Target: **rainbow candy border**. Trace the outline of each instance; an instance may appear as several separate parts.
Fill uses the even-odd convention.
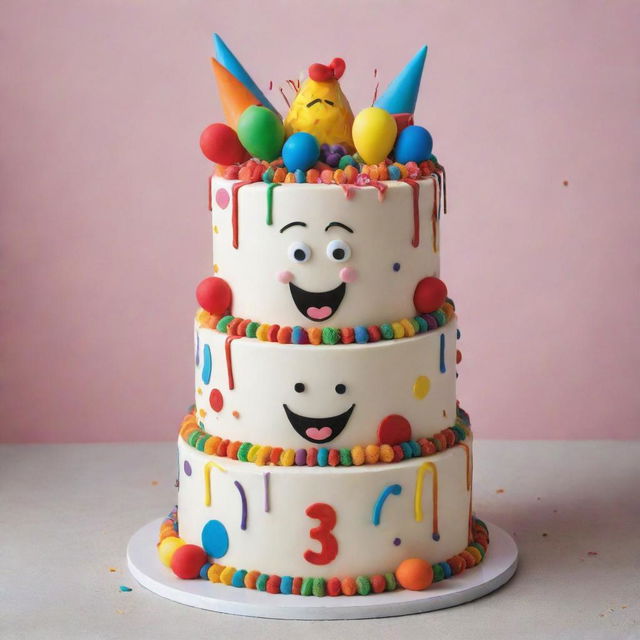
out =
[[[365,576],[339,578],[303,577],[281,576],[246,570],[214,563],[205,563],[200,570],[199,578],[238,588],[247,588],[274,594],[311,596],[370,595],[400,588],[394,572]],[[432,565],[434,583],[447,579],[479,564],[483,561],[489,545],[489,536],[486,523],[472,515],[471,520],[472,540],[463,551],[443,562],[436,563]],[[179,537],[178,510],[177,505],[161,524],[158,545],[165,537]]]
[[[258,466],[270,465],[283,466],[310,466],[329,467],[384,463],[394,463],[406,459],[429,456],[454,446],[471,435],[469,415],[457,405],[455,424],[427,438],[420,438],[392,445],[386,444],[373,444],[337,449],[311,447],[298,449],[275,447],[239,441],[232,441],[207,433],[202,423],[198,423],[195,414],[195,407],[182,421],[179,434],[186,444],[203,453],[256,464]]]
[[[293,327],[262,323],[229,315],[220,316],[212,315],[201,308],[196,314],[196,322],[199,328],[211,329],[232,336],[255,338],[261,341],[284,344],[310,344],[315,345],[358,344],[406,338],[431,331],[446,325],[455,314],[455,303],[448,297],[441,307],[433,312],[378,325],[339,328],[331,327],[315,327],[305,328],[298,326]]]

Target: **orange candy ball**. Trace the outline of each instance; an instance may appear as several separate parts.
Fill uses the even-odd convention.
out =
[[[430,564],[424,560],[419,558],[410,558],[402,561],[396,570],[395,574],[398,582],[403,588],[416,591],[425,589],[431,585],[433,580],[433,570]]]

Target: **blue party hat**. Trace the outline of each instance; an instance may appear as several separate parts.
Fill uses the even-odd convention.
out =
[[[220,64],[224,67],[244,85],[256,98],[261,104],[279,115],[275,108],[266,97],[222,39],[218,34],[213,34],[213,38],[216,58]]]
[[[392,114],[409,113],[414,112],[419,90],[422,73],[427,54],[427,46],[423,46],[413,58],[395,78],[388,87],[386,91],[377,99],[374,106],[382,108]]]

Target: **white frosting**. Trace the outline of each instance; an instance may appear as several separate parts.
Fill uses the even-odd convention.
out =
[[[446,326],[415,337],[360,345],[303,345],[271,343],[245,337],[233,340],[229,346],[234,388],[230,389],[225,342],[228,336],[210,329],[197,329],[198,364],[196,368],[196,414],[206,431],[223,438],[294,449],[318,446],[337,448],[378,443],[378,425],[387,415],[400,414],[410,422],[413,439],[430,436],[454,424],[456,418],[455,373],[456,347],[456,320],[454,316]],[[326,443],[315,442],[300,435],[291,424],[283,405],[297,415],[314,419],[341,415],[354,407],[341,433]],[[427,395],[414,394],[414,385],[420,376],[426,377],[430,383]],[[213,411],[210,394],[216,388],[224,402],[220,411]],[[206,368],[205,349],[211,350],[210,377]],[[311,421],[311,429],[323,429],[326,425]],[[443,344],[445,372],[441,371],[441,344]],[[320,440],[324,432],[311,431],[310,436]],[[296,392],[295,383],[304,384],[304,391]],[[344,393],[335,392],[338,384],[345,385]]]
[[[426,458],[413,459],[394,464],[336,468],[259,466],[253,464],[210,456],[198,451],[179,439],[178,448],[180,469],[178,511],[180,536],[187,542],[202,545],[202,529],[211,519],[223,523],[229,538],[228,551],[215,561],[237,569],[256,570],[270,574],[297,576],[339,577],[376,574],[395,570],[402,559],[419,556],[431,563],[443,561],[464,550],[468,543],[468,523],[471,494],[467,489],[467,462],[465,448],[458,446]],[[305,550],[320,551],[320,543],[309,538],[309,531],[320,523],[305,514],[307,507],[317,502],[329,504],[336,513],[336,526],[331,532],[338,541],[338,553],[329,564],[314,564],[305,559]],[[436,465],[438,477],[438,520],[439,542],[433,539],[432,473],[424,473],[421,501],[422,521],[416,521],[415,506],[417,477],[421,466],[429,461]],[[390,484],[400,484],[400,495],[389,495],[382,507],[379,525],[373,525],[373,510],[380,493]],[[241,485],[246,497],[247,507],[246,530],[241,530],[242,502],[235,481]],[[223,469],[210,468],[210,506],[206,505],[206,463],[212,460]],[[268,492],[269,512],[264,510]],[[269,474],[267,490],[265,484],[265,473]],[[465,441],[471,451],[471,438]],[[185,460],[191,475],[185,473]]]
[[[422,278],[439,275],[439,254],[434,252],[432,217],[435,193],[435,179],[419,180],[419,245],[411,245],[414,234],[413,192],[408,183],[388,181],[384,199],[379,202],[377,189],[370,187],[353,189],[353,198],[347,199],[340,185],[282,184],[273,190],[273,225],[267,225],[267,183],[256,183],[243,186],[238,190],[238,248],[233,247],[232,186],[235,182],[216,177],[211,180],[212,198],[213,252],[216,275],[225,279],[233,291],[232,314],[264,323],[284,325],[350,327],[385,323],[417,315],[412,301],[415,287]],[[288,283],[277,280],[277,274],[289,271],[292,284],[308,292],[324,292],[336,289],[347,279],[344,296],[334,314],[327,319],[311,320],[296,307]],[[351,256],[341,263],[328,258],[327,247],[332,240],[349,244]],[[301,263],[291,257],[297,248],[308,253],[308,259]],[[339,222],[353,228],[353,234],[340,227],[326,228],[331,222]],[[282,227],[293,222],[304,222],[306,226],[293,226],[281,233]],[[399,270],[392,268],[397,262]]]

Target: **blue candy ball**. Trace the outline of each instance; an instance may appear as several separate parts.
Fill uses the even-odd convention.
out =
[[[305,171],[312,167],[318,161],[320,150],[316,137],[306,132],[297,132],[287,139],[282,150],[282,158],[289,172],[294,172],[298,170]]]
[[[395,157],[396,161],[402,164],[412,161],[418,163],[428,160],[431,154],[433,143],[431,134],[423,127],[415,125],[411,125],[402,130],[397,139],[395,149]]]

